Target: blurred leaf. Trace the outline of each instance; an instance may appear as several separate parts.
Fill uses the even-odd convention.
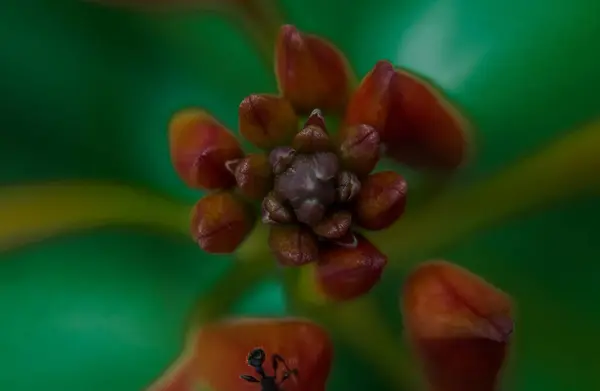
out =
[[[575,197],[597,192],[600,187],[600,178],[597,174],[600,170],[600,119],[570,133],[543,150],[527,158],[488,180],[465,187],[460,187],[450,190],[413,211],[409,211],[393,226],[388,230],[376,232],[366,232],[365,235],[390,257],[392,263],[399,266],[401,262],[415,262],[425,253],[430,253],[463,239],[475,231],[492,226],[520,214],[538,210]]]
[[[147,11],[188,11],[192,10],[221,12],[225,15],[232,18],[234,22],[239,23],[249,32],[265,57],[266,63],[271,63],[274,44],[277,31],[284,19],[278,2],[273,0],[159,0],[89,0],[102,5],[124,7]]]
[[[189,235],[189,205],[181,204],[145,190],[123,185],[107,183],[78,181],[72,182],[65,182],[17,185],[0,188],[0,252],[67,232],[89,229],[110,225],[114,226],[141,225],[183,234]]]

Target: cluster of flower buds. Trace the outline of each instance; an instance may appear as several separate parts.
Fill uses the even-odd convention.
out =
[[[317,36],[302,34],[294,26],[282,26],[276,45],[276,73],[281,95],[253,94],[242,100],[239,109],[239,134],[264,152],[256,154],[244,154],[236,137],[202,109],[187,109],[176,114],[170,125],[170,140],[172,160],[178,174],[190,187],[211,190],[195,206],[192,221],[192,235],[204,251],[215,253],[233,252],[250,232],[257,218],[270,227],[269,246],[277,261],[284,266],[311,265],[318,288],[328,297],[335,300],[347,300],[368,292],[379,279],[388,258],[354,229],[380,230],[388,227],[401,216],[405,208],[407,185],[402,176],[392,171],[372,173],[384,150],[387,156],[417,168],[452,169],[463,161],[466,144],[461,120],[426,82],[381,60],[364,78],[356,90],[352,89],[352,74],[343,55],[330,43]],[[339,128],[327,129],[325,115],[341,120]],[[248,201],[261,202],[261,211],[253,211]]]

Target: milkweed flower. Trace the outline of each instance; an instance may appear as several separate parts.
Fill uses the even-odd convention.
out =
[[[275,259],[283,266],[312,265],[317,286],[324,295],[335,300],[352,299],[369,291],[379,280],[388,259],[357,230],[384,230],[400,218],[405,210],[408,186],[402,175],[393,171],[373,172],[380,159],[387,156],[414,168],[432,170],[453,170],[463,161],[467,148],[463,121],[426,82],[386,61],[379,61],[355,88],[354,77],[343,54],[329,42],[317,36],[302,33],[293,26],[285,25],[280,30],[275,47],[275,72],[281,94],[250,94],[239,105],[239,134],[264,152],[256,154],[245,154],[233,133],[202,109],[185,109],[175,114],[170,124],[170,147],[174,168],[189,187],[212,191],[195,205],[192,216],[192,235],[203,250],[214,253],[232,253],[244,240],[258,219],[270,228],[268,244]],[[252,202],[260,203],[260,211],[252,210]],[[332,120],[338,120],[339,126],[331,129]]]

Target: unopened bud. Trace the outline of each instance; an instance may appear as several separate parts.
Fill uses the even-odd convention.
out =
[[[293,148],[289,147],[277,147],[270,152],[269,159],[269,163],[272,165],[273,173],[277,175],[283,173],[291,164],[296,156],[296,152]]]
[[[337,184],[336,193],[338,201],[343,202],[348,202],[353,200],[359,193],[361,188],[361,184],[357,176],[351,172],[347,171],[342,171],[344,172],[339,173],[337,179]]]

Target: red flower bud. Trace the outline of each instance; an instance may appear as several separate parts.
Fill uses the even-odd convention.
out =
[[[253,220],[242,201],[238,200],[235,196],[227,192],[218,192],[206,196],[200,199],[195,206],[192,213],[191,229],[192,235],[202,249],[210,253],[231,253],[239,246],[253,227]]]
[[[412,344],[422,362],[425,374],[432,391],[493,391],[497,389],[500,371],[505,359],[511,334],[514,327],[511,312],[511,302],[507,295],[475,275],[464,269],[446,262],[431,262],[419,266],[409,277],[404,286],[401,298],[405,328]]]
[[[340,146],[340,156],[345,168],[353,172],[360,177],[368,175],[375,167],[379,159],[380,145],[380,138],[378,132],[372,127],[368,125],[356,125],[345,129],[344,138]]]
[[[340,301],[353,299],[367,293],[378,282],[387,263],[387,257],[382,253],[366,239],[358,234],[354,234],[356,241],[353,245],[331,245],[321,251],[319,260],[315,269],[318,285],[323,293],[330,299]]]
[[[307,114],[317,107],[327,112],[342,112],[347,102],[350,91],[351,73],[346,60],[342,53],[332,44],[317,36],[302,34],[292,25],[286,25],[281,28],[276,45],[276,74],[280,90],[300,114]]]
[[[244,158],[235,163],[234,173],[237,185],[243,195],[253,200],[261,200],[269,191],[272,187],[272,169],[266,156],[262,154],[249,154]]]
[[[234,320],[230,319],[208,324],[191,335],[183,353],[165,375],[151,386],[147,391],[195,391],[205,389],[225,391],[255,390],[256,384],[248,383],[239,378],[243,374],[257,376],[245,360],[252,350],[260,347],[265,353],[264,371],[271,376],[274,372],[273,357],[276,353],[281,356],[290,370],[297,369],[284,384],[286,391],[324,391],[333,358],[333,345],[326,331],[316,324],[308,320],[290,318],[262,319],[243,318]],[[285,370],[284,363],[278,362],[277,378],[281,379]]]
[[[388,227],[396,221],[404,212],[406,203],[407,186],[406,182],[402,176],[392,171],[385,171],[372,174],[363,181],[362,186],[355,203],[354,210],[358,224],[367,229],[374,230],[380,230]]]
[[[297,130],[298,124],[298,120],[294,111],[291,105],[286,99],[272,95],[259,95],[253,94],[244,99],[240,105],[239,110],[239,128],[242,136],[259,148],[269,149],[290,143]]]
[[[448,101],[426,81],[407,71],[395,69],[392,64],[386,61],[380,61],[364,78],[347,107],[345,121],[347,125],[367,124],[377,129],[386,148],[388,156],[416,168],[439,169],[453,169],[464,161],[467,151],[467,123]]]
[[[288,225],[290,226],[277,225],[270,228],[269,245],[274,256],[281,265],[288,266],[300,266],[318,260],[318,247],[317,240],[313,233],[305,227],[297,225]]]
[[[227,162],[243,157],[243,152],[237,140],[233,134],[206,112],[200,109],[186,109],[175,114],[169,125],[169,135],[171,159],[178,174],[187,185],[193,188],[213,189],[228,188],[236,184],[232,173],[227,168]]]

